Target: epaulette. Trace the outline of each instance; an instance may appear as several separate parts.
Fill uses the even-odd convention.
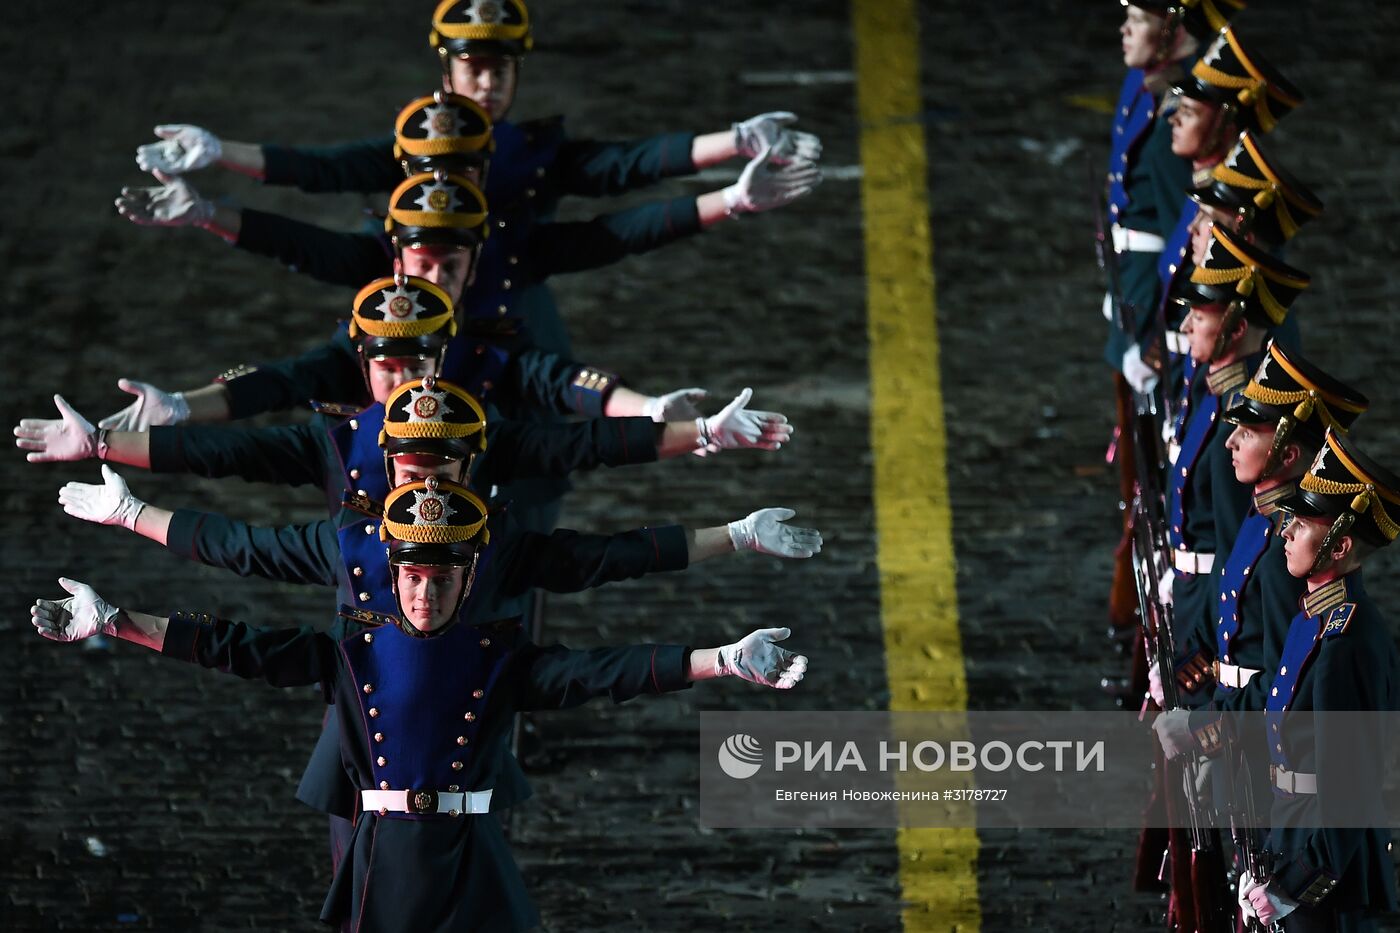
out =
[[[1302,607],[1309,617],[1321,617],[1346,602],[1347,592],[1345,577],[1331,581],[1318,589],[1304,595],[1302,599]]]
[[[311,400],[308,405],[316,413],[339,417],[350,417],[358,414],[365,410],[364,406],[345,403],[330,402],[315,400]]]
[[[1243,361],[1238,361],[1207,374],[1207,384],[1210,392],[1217,396],[1227,396],[1234,392],[1242,390],[1249,380],[1249,374]]]
[[[1278,502],[1295,494],[1297,489],[1297,481],[1283,483],[1262,493],[1258,493],[1253,496],[1254,507],[1260,515],[1268,517],[1279,513]]]
[[[346,494],[342,500],[342,507],[376,518],[383,518],[383,504],[360,492]]]
[[[474,629],[502,635],[520,629],[523,623],[523,616],[514,616],[507,618],[472,624]]]
[[[224,371],[213,379],[213,383],[226,383],[238,378],[248,375],[257,371],[257,366],[249,364],[241,364]]]
[[[1320,637],[1327,638],[1343,635],[1352,619],[1356,608],[1356,603],[1346,602],[1332,609],[1328,614]]]
[[[396,617],[390,614],[376,612],[342,605],[338,613],[339,617],[351,621],[364,625],[377,627],[387,624],[393,624],[397,622]]]

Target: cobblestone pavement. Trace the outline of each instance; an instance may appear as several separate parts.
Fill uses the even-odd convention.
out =
[[[1116,3],[1050,1],[1038,4],[923,3],[922,63],[960,610],[974,708],[1103,709],[1097,677],[1118,664],[1101,635],[1114,522],[1112,480],[1101,463],[1110,417],[1082,178],[1086,153],[1101,162],[1108,118],[1091,103],[1116,91]],[[233,363],[291,352],[320,338],[351,298],[230,250],[203,234],[133,229],[109,208],[120,185],[143,183],[130,155],[156,121],[199,122],[230,138],[308,143],[382,133],[401,102],[433,86],[420,19],[377,2],[214,1],[130,9],[88,2],[26,7],[0,37],[11,93],[0,148],[7,221],[0,228],[11,363],[5,374],[5,423],[47,412],[53,389],[94,417],[119,406],[118,376],[191,387]],[[41,643],[28,627],[27,604],[61,573],[91,582],[117,603],[160,610],[186,606],[249,620],[297,622],[326,613],[327,593],[232,578],[158,553],[148,542],[64,518],[53,495],[65,480],[96,481],[92,466],[33,467],[14,454],[0,458],[6,562],[0,602],[0,742],[6,751],[0,788],[0,929],[312,929],[327,877],[323,826],[290,796],[322,714],[313,691],[277,691],[186,668],[124,646],[103,653]],[[859,186],[848,169],[788,212],[745,221],[604,271],[555,281],[580,356],[654,390],[704,384],[718,397],[753,384],[759,404],[787,412],[799,430],[780,456],[734,456],[582,477],[564,519],[572,527],[612,531],[647,522],[719,523],[763,505],[789,505],[828,535],[821,559],[793,565],[755,556],[549,602],[549,630],[571,646],[644,639],[725,640],[759,625],[790,623],[814,670],[783,708],[880,709],[886,702],[870,486]],[[894,929],[900,921],[893,832],[708,832],[696,823],[696,710],[777,707],[778,697],[726,683],[660,701],[594,706],[542,720],[563,771],[540,775],[514,826],[515,849],[550,929]],[[540,47],[528,64],[517,117],[566,112],[575,134],[624,137],[670,128],[717,129],[755,111],[792,108],[824,139],[827,168],[858,165],[846,4],[599,4],[552,0],[535,5]],[[1397,86],[1385,79],[1400,12],[1347,0],[1324,5],[1258,4],[1240,23],[1310,96],[1277,134],[1290,167],[1318,188],[1329,208],[1289,253],[1315,280],[1300,302],[1308,348],[1341,377],[1360,381],[1376,403],[1364,439],[1382,458],[1398,456],[1395,387],[1380,382],[1393,325]],[[986,929],[1156,929],[1157,904],[1127,890],[1131,833],[987,832],[978,877]],[[195,505],[270,524],[318,518],[315,494],[127,472],[134,493],[164,506]],[[200,189],[334,225],[355,226],[361,198],[296,196],[223,175],[202,175]],[[772,85],[770,73],[830,71],[820,83]],[[710,173],[664,190],[698,193],[728,180]],[[1381,571],[1369,583],[1383,602],[1400,593]]]

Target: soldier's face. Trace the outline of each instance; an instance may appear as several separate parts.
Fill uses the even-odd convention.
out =
[[[460,566],[401,565],[396,568],[399,603],[407,621],[420,631],[431,632],[447,624],[455,611],[466,571]]]
[[[462,483],[464,476],[465,461],[459,460],[449,460],[422,454],[402,454],[392,458],[392,486],[397,487],[407,483],[424,480],[430,476],[455,483]]]
[[[1288,572],[1296,578],[1306,578],[1314,564],[1322,543],[1331,525],[1330,520],[1291,515],[1281,534],[1285,541],[1285,552]]]
[[[1185,158],[1199,158],[1209,155],[1207,149],[1220,112],[1219,106],[1210,104],[1188,97],[1183,96],[1169,119],[1172,130],[1171,150],[1175,155]]]
[[[1151,64],[1156,53],[1165,22],[1164,18],[1139,7],[1128,4],[1123,24],[1120,28],[1124,66],[1131,68],[1144,68]]]
[[[1237,482],[1248,485],[1253,485],[1261,481],[1265,465],[1274,440],[1275,431],[1265,424],[1241,424],[1236,426],[1226,441],[1226,447],[1231,451],[1231,460]]]
[[[1192,359],[1199,364],[1204,364],[1210,361],[1223,320],[1225,309],[1223,304],[1194,305],[1183,320],[1180,330],[1187,336]]]
[[[367,360],[368,381],[374,401],[383,404],[399,386],[408,381],[421,381],[424,376],[437,376],[437,358],[432,356],[414,356],[412,357],[378,357]]]
[[[473,267],[474,250],[465,246],[449,246],[436,244],[407,246],[401,252],[401,268],[406,275],[421,277],[435,284],[456,301],[469,283]]]
[[[1195,265],[1199,266],[1203,263],[1212,239],[1212,231],[1218,225],[1223,227],[1234,233],[1238,232],[1241,218],[1235,213],[1220,210],[1208,205],[1198,204],[1198,212],[1189,227],[1192,260]],[[1252,237],[1245,237],[1246,242],[1252,242]]]
[[[487,112],[493,122],[503,119],[513,103],[518,78],[518,59],[513,57],[476,55],[472,56],[450,56],[449,71],[445,81],[447,91],[467,97]]]

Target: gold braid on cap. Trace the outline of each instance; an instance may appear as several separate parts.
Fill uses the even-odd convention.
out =
[[[488,510],[482,500],[465,488],[454,483],[438,483],[435,477],[429,477],[430,481],[422,481],[400,486],[391,493],[385,504],[380,534],[381,540],[386,540],[390,537],[404,542],[426,544],[451,544],[471,541],[479,537],[482,545],[488,544],[490,539],[489,531],[486,527],[488,519]],[[394,521],[388,517],[391,504],[396,500],[417,490],[424,490],[435,494],[439,489],[466,501],[478,511],[480,519],[468,525],[436,524],[413,524]]]
[[[447,211],[438,212],[398,207],[399,203],[415,187],[437,179],[430,173],[420,173],[406,179],[398,185],[390,196],[388,217],[385,222],[386,232],[392,232],[394,222],[406,226],[434,228],[459,228],[468,229],[485,225],[487,214],[484,197],[476,186],[460,175],[448,174],[445,179],[475,197],[477,210]]]
[[[480,520],[467,526],[418,524],[406,524],[384,519],[382,526],[392,538],[410,543],[431,544],[450,544],[469,541],[481,535],[481,544],[489,544],[489,533],[486,529],[487,517],[483,516]]]
[[[1252,201],[1260,210],[1275,209],[1280,227],[1285,237],[1290,240],[1302,226],[1294,218],[1289,205],[1297,207],[1310,216],[1316,216],[1317,212],[1288,189],[1266,164],[1247,136],[1243,143],[1266,178],[1260,179],[1244,174],[1224,163],[1217,165],[1212,172],[1213,179],[1229,185],[1255,191]]]
[[[439,105],[456,107],[475,112],[482,118],[483,131],[471,136],[457,135],[433,139],[406,137],[404,131],[409,119],[425,113],[427,107],[438,103],[434,96],[419,97],[403,108],[395,122],[396,147],[400,153],[426,157],[454,154],[471,154],[490,150],[492,146],[492,125],[488,116],[469,98],[447,94]]]
[[[453,396],[456,400],[464,402],[476,418],[472,423],[457,423],[422,421],[394,421],[386,418],[382,429],[387,436],[397,438],[458,438],[481,434],[480,447],[485,447],[486,414],[476,399],[454,385],[440,380],[435,383],[436,387]],[[404,384],[392,394],[386,405],[386,410],[396,409],[402,396],[420,387],[421,383],[415,381]]]
[[[1239,267],[1228,269],[1215,269],[1199,266],[1193,270],[1189,281],[1197,284],[1216,286],[1234,283],[1236,293],[1243,299],[1255,294],[1261,306],[1275,325],[1282,324],[1288,313],[1288,308],[1278,301],[1269,288],[1270,279],[1299,290],[1307,287],[1309,281],[1282,274],[1272,274],[1258,267],[1223,237],[1219,237],[1214,241],[1219,243],[1244,264]]]
[[[410,321],[394,321],[362,316],[359,312],[363,302],[390,287],[401,284],[394,278],[379,279],[362,288],[356,297],[352,306],[352,317],[349,327],[349,337],[356,338],[363,334],[386,338],[412,338],[434,333],[448,324],[449,336],[455,336],[456,326],[452,300],[444,291],[429,281],[415,277],[411,279],[413,288],[427,291],[441,302],[445,310],[437,314],[423,317]]]
[[[1207,64],[1204,59],[1197,61],[1191,70],[1193,75],[1218,87],[1237,90],[1237,100],[1242,106],[1254,108],[1261,132],[1269,132],[1277,125],[1278,119],[1269,108],[1269,100],[1271,96],[1295,108],[1300,102],[1271,85],[1248,58],[1234,36],[1232,31],[1226,34],[1227,41],[1241,63],[1249,73],[1248,77],[1230,75]]]
[[[1358,515],[1370,513],[1373,520],[1388,541],[1394,541],[1400,534],[1400,526],[1389,517],[1384,504],[1387,499],[1394,505],[1400,505],[1400,499],[1372,482],[1343,483],[1321,477],[1309,472],[1300,481],[1300,489],[1330,496],[1356,494],[1349,506],[1348,512]],[[1327,444],[1328,448],[1339,457],[1353,474],[1361,476],[1366,474],[1336,444]]]
[[[1279,407],[1297,404],[1293,412],[1285,417],[1301,423],[1316,415],[1321,423],[1339,433],[1345,434],[1349,430],[1339,422],[1328,407],[1328,402],[1340,409],[1358,414],[1367,410],[1361,406],[1356,406],[1334,397],[1330,397],[1315,389],[1284,391],[1262,386],[1252,380],[1243,392],[1245,397],[1264,404]]]
[[[526,39],[526,49],[530,47],[530,27],[528,11],[523,3],[515,4],[523,19],[519,25],[460,23],[448,23],[442,18],[459,0],[443,0],[435,9],[432,19],[433,30],[430,36],[430,44],[437,45],[442,38],[485,41]],[[507,5],[503,0],[502,6]]]

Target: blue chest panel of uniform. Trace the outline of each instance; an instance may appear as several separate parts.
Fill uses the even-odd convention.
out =
[[[1182,549],[1186,547],[1182,532],[1186,525],[1185,512],[1185,495],[1191,472],[1209,440],[1213,435],[1218,416],[1219,397],[1207,392],[1193,407],[1177,459],[1170,469],[1170,482],[1168,498],[1169,542],[1173,548]]]
[[[1266,725],[1271,759],[1277,766],[1288,767],[1281,736],[1284,719],[1305,669],[1315,655],[1321,640],[1323,627],[1321,619],[1302,611],[1292,619],[1280,659],[1280,667],[1276,672],[1266,703]]]
[[[1192,409],[1192,396],[1191,389],[1198,363],[1188,353],[1184,358],[1182,366],[1182,381],[1177,396],[1176,406],[1172,414],[1173,421],[1172,430],[1172,436],[1180,443],[1186,426],[1189,422]]]
[[[483,402],[489,400],[494,389],[501,381],[511,357],[510,350],[482,336],[465,332],[459,334],[449,343],[445,357],[442,374],[444,378],[457,384]]]
[[[396,625],[384,625],[373,631],[350,636],[341,643],[357,693],[376,785],[396,789],[448,790],[460,783],[476,748],[488,699],[510,657],[509,645],[494,642],[486,630],[458,624],[436,637],[409,636]]]
[[[1151,125],[1155,112],[1156,101],[1145,85],[1145,73],[1140,69],[1130,69],[1124,79],[1114,116],[1108,172],[1109,184],[1108,208],[1111,220],[1116,220],[1129,201],[1124,179],[1128,173],[1133,149]]]
[[[485,194],[489,205],[509,205],[521,198],[528,187],[540,184],[543,177],[552,171],[563,137],[562,133],[533,133],[528,135],[524,129],[510,122],[498,122],[493,125],[492,134],[496,149],[492,156]]]
[[[360,609],[366,609],[385,614],[397,614],[398,608],[392,589],[386,546],[379,538],[380,519],[346,509],[337,533],[342,564],[341,574],[343,587],[342,602]]]
[[[339,457],[346,490],[353,492],[363,490],[365,494],[379,503],[387,497],[388,485],[383,453],[378,441],[383,422],[384,411],[382,404],[376,403],[354,416],[343,420],[329,430],[332,443]]]
[[[1275,524],[1268,517],[1253,512],[1242,525],[1230,554],[1220,574],[1216,624],[1217,656],[1226,663],[1232,663],[1230,655],[1230,641],[1239,630],[1239,599],[1245,592],[1248,581],[1263,554],[1268,550]],[[1221,685],[1220,689],[1231,692],[1234,688]]]
[[[515,296],[528,284],[522,278],[525,269],[521,264],[528,243],[529,215],[527,210],[518,208],[501,213],[493,211],[491,215],[494,226],[479,256],[472,285],[465,291],[459,304],[465,321],[477,320],[520,325],[524,319],[516,307]]]
[[[1196,201],[1187,197],[1176,226],[1168,239],[1158,261],[1158,270],[1163,302],[1168,300],[1170,284],[1178,271],[1186,264],[1185,260],[1190,243],[1190,226],[1198,214],[1199,209]]]

